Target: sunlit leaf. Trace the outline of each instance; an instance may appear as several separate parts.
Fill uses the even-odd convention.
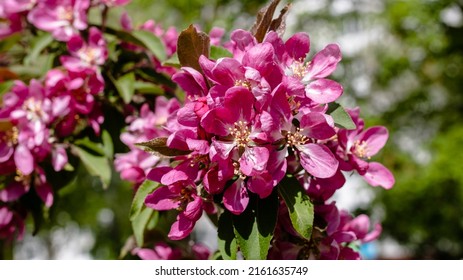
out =
[[[216,60],[223,57],[233,57],[233,55],[231,52],[224,48],[212,45],[210,49],[210,57],[211,59]]]
[[[132,72],[128,72],[130,73],[125,74],[115,81],[115,85],[120,95],[126,104],[130,103],[132,99],[134,93],[135,81],[135,74]]]
[[[80,159],[85,166],[88,172],[92,175],[98,177],[101,181],[103,188],[105,189],[108,187],[111,180],[111,169],[109,160],[103,156],[93,154],[82,148],[74,145],[72,146],[72,150]]]
[[[137,191],[133,199],[130,214],[130,220],[134,220],[140,213],[144,205],[144,203],[146,196],[152,192],[158,187],[159,187],[159,183],[153,181],[147,180],[145,180],[140,186]]]
[[[275,193],[264,199],[257,199],[255,196],[250,202],[246,210],[241,214],[237,216],[233,216],[233,223],[235,231],[235,235],[240,249],[246,259],[251,260],[266,259],[275,227],[277,218],[278,204],[278,199],[276,193]]]
[[[24,64],[26,65],[30,65],[34,63],[38,58],[41,53],[46,47],[52,43],[54,39],[53,38],[51,34],[52,33],[45,32],[31,40],[31,44],[29,48],[28,49],[29,51],[27,55],[24,59]]]
[[[310,240],[312,233],[313,224],[314,216],[314,209],[313,205],[305,191],[300,184],[298,180],[294,177],[286,177],[278,184],[278,191],[280,195],[284,200],[287,207],[292,224],[295,230],[303,237],[308,240]]]
[[[142,42],[145,47],[149,50],[161,61],[162,61],[166,60],[167,56],[166,52],[165,47],[161,39],[151,32],[144,30],[136,30],[131,32],[132,35],[141,42]]]
[[[335,125],[341,128],[352,130],[356,128],[355,124],[350,116],[341,105],[333,102],[329,104],[329,108],[328,109],[327,114],[331,115],[335,123]]]

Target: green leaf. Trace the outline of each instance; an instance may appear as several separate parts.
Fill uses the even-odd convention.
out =
[[[328,109],[327,114],[331,115],[334,121],[336,126],[342,128],[350,130],[352,130],[356,128],[355,124],[350,116],[340,104],[336,103],[332,102],[334,103],[330,103]]]
[[[149,180],[145,180],[140,186],[137,191],[133,199],[130,214],[130,219],[131,221],[135,219],[140,213],[142,210],[146,196],[151,193],[157,188],[159,187],[159,183]]]
[[[134,89],[139,93],[144,94],[163,95],[165,92],[165,90],[160,86],[149,82],[137,81],[136,81],[134,85]]]
[[[132,228],[136,242],[139,247],[142,247],[144,244],[144,237],[147,225],[152,218],[155,219],[159,214],[158,212],[150,208],[143,206],[139,214],[132,220],[131,219]]]
[[[151,140],[147,142],[135,143],[135,145],[140,147],[146,151],[147,152],[160,156],[172,157],[189,154],[192,151],[186,151],[174,149],[167,146],[167,137],[159,137]]]
[[[91,141],[88,137],[86,137],[84,138],[78,139],[74,141],[74,144],[81,147],[85,147],[87,149],[99,155],[97,156],[103,156],[107,153],[106,152],[102,144]]]
[[[107,130],[103,130],[102,133],[103,150],[104,154],[108,159],[112,159],[113,158],[114,148],[113,142],[111,136]]]
[[[223,259],[226,260],[235,260],[237,251],[238,250],[237,243],[234,232],[233,221],[233,214],[228,211],[225,211],[220,215],[218,223],[218,248],[220,252]]]
[[[135,75],[132,71],[122,76],[117,80],[116,79],[115,84],[116,88],[123,100],[126,104],[130,103],[134,93]]]
[[[251,195],[251,199],[247,208],[240,216],[233,216],[233,223],[235,230],[235,236],[241,251],[246,259],[261,260],[267,258],[271,240],[272,240],[277,218],[278,204],[278,198],[275,192],[272,195],[264,199],[258,199],[256,195]]]
[[[164,61],[163,65],[172,67],[179,68],[181,67],[180,62],[178,58],[178,57],[177,53],[174,53],[170,58],[165,61]]]
[[[298,181],[295,177],[285,177],[279,184],[277,188],[279,193],[284,200],[289,212],[290,219],[295,230],[303,237],[308,240],[310,240],[312,233],[313,224],[314,216],[314,209],[313,205],[305,191]]]
[[[166,52],[165,47],[161,39],[154,34],[148,31],[144,30],[136,30],[131,32],[132,35],[138,40],[143,43],[143,45],[155,55],[158,59],[158,60],[163,61],[167,59],[167,55]]]
[[[103,188],[107,189],[111,180],[111,170],[110,163],[107,158],[103,156],[95,155],[91,153],[84,149],[74,145],[71,150],[79,157],[89,173],[91,175],[98,177],[101,181]]]
[[[233,55],[231,52],[224,48],[212,45],[211,44],[210,51],[210,59],[216,60],[223,57],[233,57]]]
[[[19,42],[22,37],[20,33],[16,33],[0,40],[0,53],[3,53],[8,51],[9,50]]]
[[[178,58],[180,62],[181,66],[186,66],[191,67],[202,73],[202,69],[199,64],[199,57],[202,55],[209,57],[209,53],[210,39],[206,33],[202,32],[197,32],[196,28],[192,24],[189,27],[181,32],[178,38],[177,49]]]
[[[53,38],[51,34],[52,33],[49,33],[45,32],[31,40],[31,44],[29,48],[29,52],[27,56],[24,59],[24,64],[26,65],[30,65],[34,64],[37,60],[42,51],[49,45],[53,42]]]
[[[0,99],[5,93],[9,92],[14,83],[14,81],[10,80],[9,81],[5,81],[1,83],[0,84]]]

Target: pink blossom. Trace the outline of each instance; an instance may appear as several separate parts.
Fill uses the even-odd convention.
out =
[[[87,28],[87,11],[90,5],[90,0],[44,0],[46,1],[41,1],[29,12],[28,17],[29,22],[36,26],[38,28],[48,32],[51,32],[54,38],[61,41],[68,41],[72,36],[77,35],[79,30],[83,30]]]
[[[361,176],[372,186],[380,186],[386,189],[392,188],[395,182],[394,176],[386,167],[379,163],[375,162],[369,162],[372,156],[376,155],[384,146],[389,136],[388,131],[384,126],[377,126],[364,129],[363,120],[357,117],[357,111],[355,110],[349,112],[357,123],[357,129],[353,130],[340,130],[338,133],[339,145],[337,155],[346,162],[341,165],[343,169],[348,171],[354,169],[358,171]]]
[[[90,68],[97,70],[99,66],[103,65],[107,59],[108,53],[106,43],[100,30],[92,26],[89,30],[88,42],[87,44],[80,35],[73,35],[67,42],[68,49],[71,55],[72,56],[61,56],[60,59],[64,67],[70,71],[75,72],[80,72],[85,71],[86,68]]]
[[[11,12],[7,11],[7,8],[6,3],[1,3],[0,6],[0,39],[3,39],[15,33],[20,32],[23,28],[23,21],[20,14],[19,13]]]
[[[153,249],[145,248],[136,248],[132,250],[132,254],[135,254],[143,260],[178,260],[182,258],[182,253],[180,249],[176,248],[172,248],[163,242],[159,242],[154,245]]]

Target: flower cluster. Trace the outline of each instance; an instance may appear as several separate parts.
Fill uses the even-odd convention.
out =
[[[187,93],[187,101],[169,121],[169,135],[166,139],[166,146],[178,152],[171,167],[157,167],[150,171],[146,178],[160,183],[160,187],[146,197],[145,205],[157,210],[177,209],[179,214],[168,235],[173,241],[189,236],[204,209],[209,214],[217,212],[216,202],[235,215],[240,215],[247,209],[252,193],[262,199],[268,197],[286,176],[296,177],[305,188],[311,200],[317,204],[316,215],[321,216],[334,231],[323,230],[323,241],[314,236],[311,244],[320,249],[322,244],[335,242],[339,251],[328,256],[336,258],[341,257],[339,247],[355,240],[366,240],[364,230],[355,231],[348,225],[361,223],[355,220],[339,223],[340,215],[334,205],[324,203],[346,182],[342,171],[356,170],[370,185],[391,188],[394,182],[392,174],[381,164],[369,161],[384,145],[389,135],[385,127],[374,127],[364,130],[363,122],[358,116],[358,110],[348,111],[357,128],[353,130],[338,128],[334,119],[329,113],[329,104],[337,100],[343,93],[342,85],[326,77],[334,72],[341,57],[339,46],[332,43],[306,61],[311,46],[307,33],[297,33],[284,42],[276,32],[269,32],[260,44],[249,31],[237,30],[231,34],[231,41],[226,45],[233,56],[212,60],[204,56],[199,57],[200,68],[185,67],[171,78]],[[333,208],[329,217],[322,215],[329,207]],[[336,239],[333,235],[351,238]],[[366,222],[361,218],[362,226]]]

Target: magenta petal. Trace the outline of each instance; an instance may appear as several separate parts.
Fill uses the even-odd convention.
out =
[[[201,121],[201,125],[207,132],[215,134],[219,136],[226,136],[230,133],[228,129],[233,124],[234,120],[229,120],[225,117],[229,117],[233,115],[228,109],[224,108],[216,108],[209,111],[202,117]]]
[[[234,86],[236,81],[244,80],[244,76],[245,70],[241,63],[235,59],[231,58],[224,58],[219,60],[218,59],[216,66],[212,69],[212,74],[214,78],[219,84],[224,85],[230,87]]]
[[[266,170],[267,163],[269,158],[269,150],[264,147],[252,147],[250,148],[246,148],[245,151],[239,160],[240,165],[240,169],[244,175],[249,176],[253,176],[261,174]]]
[[[179,207],[180,203],[178,200],[176,200],[179,196],[179,194],[171,192],[168,187],[162,187],[157,189],[152,193],[147,196],[145,200],[145,205],[156,210],[168,210],[175,209]]]
[[[166,185],[171,185],[175,183],[180,181],[184,181],[189,179],[188,174],[182,170],[173,169],[171,170],[162,176],[161,180],[161,184]]]
[[[10,210],[6,207],[2,207],[4,206],[0,207],[0,228],[7,225],[12,221],[13,217],[13,212],[9,211]]]
[[[379,224],[375,224],[374,229],[369,233],[364,236],[366,237],[363,237],[362,242],[366,243],[377,239],[380,235],[382,231],[382,226]]]
[[[8,144],[3,142],[4,143],[0,143],[0,163],[5,162],[10,158],[14,151],[13,147],[9,146]]]
[[[388,131],[385,127],[381,126],[373,126],[375,127],[371,127],[359,134],[357,138],[360,142],[361,144],[364,140],[367,144],[366,157],[370,157],[376,154],[383,148],[387,141],[389,134],[388,136]]]
[[[20,144],[16,148],[16,150],[14,154],[14,160],[17,167],[24,175],[29,175],[33,172],[34,168],[34,159],[30,151],[24,146]]]
[[[219,157],[223,159],[227,159],[230,155],[231,151],[235,148],[236,144],[233,142],[226,142],[213,140],[212,143],[212,145],[215,149],[215,151]]]
[[[285,44],[286,50],[288,54],[293,60],[298,61],[303,61],[310,50],[310,42],[309,35],[305,33],[301,32],[295,34],[286,41]]]
[[[193,229],[195,224],[195,221],[193,221],[184,216],[181,212],[177,217],[177,221],[172,224],[170,231],[167,236],[172,240],[179,240],[183,239],[189,235]]]
[[[203,179],[203,183],[204,187],[209,194],[216,194],[222,192],[226,182],[227,181],[225,180],[229,178],[223,178],[223,176],[220,176],[219,171],[217,166],[215,166],[215,167],[209,170],[206,174]]]
[[[204,96],[207,92],[207,88],[206,83],[202,74],[196,70],[192,68],[188,67],[183,67],[184,72],[178,72],[172,76],[172,80],[176,83],[188,94],[192,96]]]
[[[339,46],[335,44],[329,44],[322,50],[315,55],[312,60],[308,67],[307,71],[308,71],[307,75],[304,77],[304,81],[307,81],[317,79],[324,78],[331,74],[335,70],[338,63],[341,59],[341,54]]]
[[[172,170],[172,168],[167,166],[163,166],[161,167],[157,167],[152,169],[147,175],[147,179],[153,181],[157,182],[161,182],[162,177],[167,173]]]
[[[375,162],[370,162],[368,168],[366,172],[363,176],[366,181],[372,186],[380,186],[384,188],[385,189],[391,189],[395,183],[395,180],[393,175],[386,167],[379,163]]]
[[[42,200],[44,203],[46,207],[51,207],[53,203],[54,199],[51,185],[45,181],[40,183],[35,186],[35,189],[38,195]]]
[[[300,158],[301,164],[306,171],[312,175],[319,178],[328,178],[332,176],[336,173],[339,163],[336,159],[332,153],[326,146],[322,145],[309,143],[298,147],[300,154]]]
[[[224,193],[223,200],[224,205],[232,214],[238,215],[242,213],[246,208],[249,202],[249,196],[246,188],[244,185],[244,180],[239,179],[233,183]]]
[[[273,184],[272,176],[267,172],[258,176],[254,176],[250,178],[247,182],[247,188],[254,193],[258,194],[261,199],[262,199],[268,196],[272,193],[274,185]]]
[[[188,203],[186,208],[183,213],[185,216],[186,217],[191,220],[196,221],[201,217],[203,208],[202,209],[203,202],[201,197],[197,196],[195,196],[193,201],[192,201]]]
[[[336,100],[342,95],[343,91],[342,86],[338,83],[334,81],[327,79],[319,79],[312,82],[306,86],[305,91],[307,97],[316,102],[322,104],[328,103],[332,102]]]
[[[13,182],[9,184],[5,189],[0,190],[0,201],[7,202],[13,201],[18,199],[24,194],[28,191],[28,187],[24,186],[21,182],[17,182],[13,181]]]
[[[68,159],[66,151],[63,146],[58,146],[53,150],[52,151],[52,164],[55,171],[61,171],[68,162]]]
[[[310,138],[314,138],[316,139],[323,140],[328,139],[336,134],[334,128],[328,124],[327,120],[323,114],[319,113],[310,112],[310,113],[303,115],[300,121],[300,125],[303,130],[302,133]]]
[[[244,54],[242,61],[243,65],[253,68],[259,71],[262,76],[265,76],[272,71],[271,67],[274,63],[274,50],[272,44],[265,42],[252,47]]]

